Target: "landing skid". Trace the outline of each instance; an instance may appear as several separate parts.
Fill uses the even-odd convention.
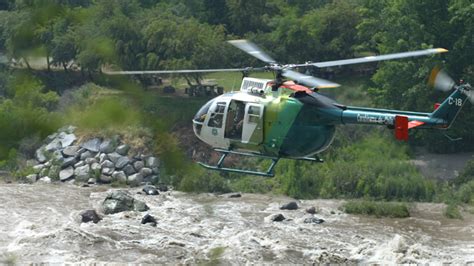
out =
[[[201,162],[198,162],[200,165],[207,169],[226,172],[230,172],[253,175],[269,177],[274,177],[274,168],[278,162],[280,158],[278,157],[274,157],[253,153],[240,152],[228,150],[220,149],[213,149],[217,152],[222,153],[222,155],[218,162],[216,166],[212,166]],[[260,171],[256,171],[240,169],[223,167],[224,159],[230,154],[235,154],[233,155],[256,157],[273,160],[266,172]],[[321,163],[325,161],[316,156],[315,158],[307,157],[302,158],[298,158],[298,160],[301,160]]]
[[[214,150],[218,152],[223,154],[222,155],[218,162],[216,166],[211,166],[201,162],[197,162],[202,166],[207,169],[220,171],[227,172],[232,172],[244,174],[248,174],[260,176],[270,177],[274,177],[274,168],[279,160],[279,157],[274,157],[257,154],[253,153],[239,152],[229,150],[217,149]],[[266,172],[231,168],[223,167],[224,159],[230,154],[243,156],[247,156],[263,158],[273,160],[270,166]]]

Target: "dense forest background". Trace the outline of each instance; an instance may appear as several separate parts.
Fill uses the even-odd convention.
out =
[[[326,154],[327,164],[315,166],[309,163],[284,160],[277,169],[277,177],[271,180],[246,176],[209,174],[189,163],[171,130],[174,123],[189,122],[190,117],[204,101],[197,100],[164,102],[144,90],[141,84],[131,80],[104,76],[101,71],[104,67],[128,70],[195,69],[258,66],[260,63],[227,44],[226,40],[244,38],[254,41],[283,63],[332,60],[437,47],[447,48],[450,53],[428,57],[371,64],[369,74],[360,83],[361,96],[345,93],[347,101],[359,97],[365,105],[415,111],[431,111],[434,103],[447,96],[425,85],[430,71],[436,64],[447,70],[454,78],[474,82],[474,2],[470,0],[419,1],[397,0],[129,0],[107,1],[103,0],[0,0],[0,59],[4,58],[0,68],[0,159],[3,168],[18,170],[18,158],[28,157],[42,139],[61,126],[71,122],[93,132],[127,128],[134,128],[137,135],[151,135],[158,152],[164,154],[167,173],[163,178],[181,189],[192,191],[224,191],[233,190],[282,193],[297,197],[363,197],[387,199],[428,200],[456,198],[464,202],[474,202],[473,161],[455,181],[444,182],[425,179],[408,161],[414,149],[418,146],[433,152],[449,153],[474,150],[474,108],[468,103],[448,135],[463,139],[454,142],[445,137],[441,131],[415,131],[408,145],[395,143],[388,132],[375,129],[348,127],[340,130],[333,146]],[[343,80],[361,79],[359,66],[337,69]],[[244,161],[247,166],[265,166],[265,162]],[[39,70],[33,66],[40,57],[46,68]],[[122,92],[118,98],[114,91]]]

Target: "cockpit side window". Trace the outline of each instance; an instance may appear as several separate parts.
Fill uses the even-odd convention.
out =
[[[193,119],[196,122],[200,123],[204,123],[204,121],[209,110],[209,109],[214,101],[215,100],[211,100],[208,102],[203,106],[201,108],[196,114]]]
[[[209,127],[218,128],[222,128],[224,115],[226,104],[225,102],[218,102],[215,107],[215,108],[212,112],[208,124]]]

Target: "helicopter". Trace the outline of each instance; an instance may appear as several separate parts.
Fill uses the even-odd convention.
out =
[[[208,144],[217,152],[222,154],[216,165],[197,162],[206,169],[271,177],[274,177],[274,167],[281,158],[318,162],[324,162],[318,155],[328,148],[334,139],[336,126],[350,124],[359,124],[385,126],[394,131],[395,139],[407,141],[410,129],[449,129],[467,99],[474,101],[474,95],[469,83],[457,85],[443,70],[434,69],[429,79],[430,83],[436,88],[443,91],[454,91],[440,104],[436,104],[433,112],[429,113],[348,106],[339,103],[321,93],[319,89],[339,87],[337,83],[298,72],[292,69],[314,66],[321,68],[388,60],[443,53],[448,51],[442,48],[436,48],[399,53],[323,62],[306,62],[302,64],[280,64],[255,44],[247,40],[230,40],[230,44],[265,63],[265,66],[256,68],[251,67],[243,68],[187,70],[136,71],[118,71],[105,73],[113,75],[159,74],[226,72],[243,72],[244,76],[239,91],[225,93],[212,99],[200,108],[192,120],[194,133],[199,139]],[[272,161],[266,171],[239,169],[224,166],[224,161],[229,154],[264,158]],[[275,75],[274,79],[250,78],[247,73],[256,71],[272,71]]]

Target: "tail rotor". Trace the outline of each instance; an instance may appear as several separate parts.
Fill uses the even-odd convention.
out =
[[[429,78],[428,83],[432,87],[433,87],[437,90],[444,92],[450,91],[454,88],[460,90],[464,94],[465,94],[471,103],[474,103],[474,91],[469,83],[460,82],[460,85],[456,85],[456,82],[448,75],[446,71],[436,66],[432,71]]]

